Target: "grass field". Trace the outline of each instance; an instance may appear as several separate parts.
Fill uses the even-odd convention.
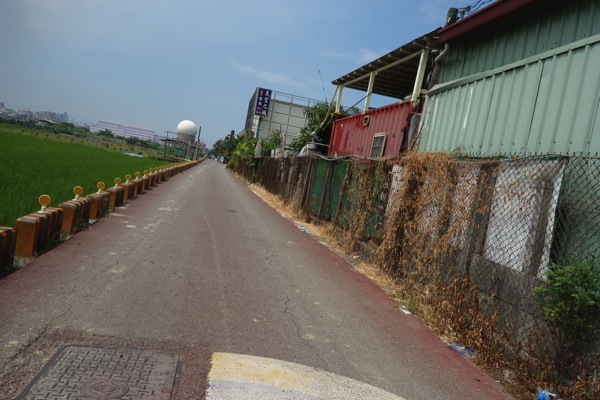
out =
[[[126,173],[134,176],[135,172],[164,165],[163,161],[147,157],[142,158],[127,156],[122,152],[136,152],[140,151],[126,146],[100,142],[89,139],[81,139],[70,136],[29,130],[25,131],[15,126],[0,124],[0,226],[14,226],[16,219],[40,209],[38,199],[41,194],[48,194],[51,198],[50,207],[57,207],[61,203],[74,197],[73,189],[76,185],[84,188],[84,195],[97,191],[96,185],[100,180],[108,187],[113,186],[115,177],[120,177],[124,182]]]

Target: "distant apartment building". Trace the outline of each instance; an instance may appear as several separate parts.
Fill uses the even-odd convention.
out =
[[[13,118],[19,121],[41,120],[45,120],[55,122],[69,122],[69,117],[67,113],[68,112],[60,113],[48,111],[42,111],[20,110],[16,111],[5,107],[5,103],[2,101],[0,101],[0,116],[8,118]]]
[[[286,145],[290,144],[300,135],[300,130],[306,126],[307,120],[305,115],[305,111],[321,101],[294,95],[278,92],[269,89],[257,88],[250,99],[245,126],[245,133],[256,138],[267,139],[272,132],[280,132],[284,139]]]
[[[160,143],[161,137],[156,134],[154,130],[143,128],[106,121],[99,121],[90,124],[90,131],[97,132],[107,130],[111,131],[114,135],[122,137],[134,137],[142,140]]]
[[[40,111],[34,113],[36,119],[40,120],[44,119],[56,122],[61,122],[68,123],[69,121],[69,117],[67,113],[68,112],[60,113],[48,111]]]
[[[8,116],[15,119],[20,121],[24,121],[35,120],[36,118],[35,113],[31,111],[27,110],[18,110],[20,111],[7,110]]]

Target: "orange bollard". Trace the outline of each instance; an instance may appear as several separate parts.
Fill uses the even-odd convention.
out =
[[[104,182],[100,182],[97,184],[98,192],[90,194],[87,196],[91,201],[89,219],[91,224],[98,219],[105,215],[108,211],[109,206],[110,202],[110,193],[101,190],[105,188]]]
[[[86,228],[90,224],[88,223],[91,203],[91,199],[80,197],[83,192],[82,187],[77,186],[72,190],[75,194],[75,199],[67,201],[59,205],[59,208],[63,211],[63,215],[61,229],[61,238],[64,240],[70,236]]]
[[[118,177],[114,179],[115,186],[107,189],[106,191],[109,193],[110,197],[109,207],[109,211],[113,211],[115,207],[120,205],[123,203],[124,193],[124,187],[119,186],[122,180]]]
[[[156,175],[157,175],[156,179],[158,184],[162,183],[162,176],[163,178],[162,171],[162,167],[156,167],[155,170]]]
[[[151,179],[148,173],[148,170],[144,170],[143,172],[144,174],[142,178],[141,179],[143,180],[144,190],[150,190],[151,188]]]
[[[51,248],[60,242],[60,232],[62,224],[62,219],[63,211],[59,208],[48,208],[50,201],[50,197],[46,195],[41,195],[39,201],[42,206],[41,211],[27,215],[16,220],[15,228],[17,234],[15,246],[15,257],[34,257]]]
[[[144,181],[139,177],[141,176],[140,172],[136,172],[135,174],[136,178],[132,181],[135,185],[134,190],[134,196],[141,195],[144,191]]]
[[[153,170],[152,168],[148,168],[150,169],[144,171],[148,182],[147,185],[150,189],[151,188],[154,186],[153,177]]]
[[[130,183],[131,177],[128,173],[125,177],[127,182],[121,183],[121,188],[122,186],[124,190],[123,199],[123,203],[128,203],[129,199],[134,198],[134,186],[135,186],[131,181]]]
[[[16,232],[15,228],[9,227],[0,227],[0,267],[7,267],[11,266],[15,251],[16,237]]]

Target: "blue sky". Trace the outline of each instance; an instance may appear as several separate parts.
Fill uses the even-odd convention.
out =
[[[331,81],[443,24],[448,7],[463,7],[473,1],[457,0],[371,0],[367,1],[301,0],[292,1],[218,0],[209,2],[200,0],[4,0],[0,10],[0,98],[7,108],[67,112],[77,123],[105,120],[152,129],[161,134],[165,131],[174,131],[181,120],[189,119],[202,127],[201,138],[209,147],[232,130],[243,130],[249,100],[256,86],[319,100],[331,99],[335,89]],[[350,106],[363,97],[363,93],[345,89],[343,105]],[[372,101],[371,106],[380,106],[391,100],[381,99]]]

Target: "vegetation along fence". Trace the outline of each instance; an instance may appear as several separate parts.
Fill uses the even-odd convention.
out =
[[[306,217],[329,221],[349,251],[367,250],[370,258],[398,283],[405,306],[416,312],[441,336],[474,348],[477,362],[525,398],[530,398],[537,385],[551,387],[564,397],[597,398],[600,394],[597,376],[600,351],[600,268],[600,158],[552,156],[503,159],[460,159],[441,154],[417,153],[392,161],[348,160],[300,157],[296,158],[248,160],[238,171],[292,204]]]

